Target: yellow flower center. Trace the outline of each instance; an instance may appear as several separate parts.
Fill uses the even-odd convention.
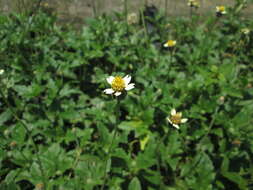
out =
[[[119,92],[119,91],[123,91],[125,87],[125,82],[122,77],[116,76],[112,82],[112,84],[111,85],[113,90]]]
[[[225,7],[223,6],[219,6],[218,9],[219,12],[224,12],[225,11]]]
[[[167,44],[168,47],[172,47],[175,46],[176,42],[173,40],[168,40],[166,44]]]
[[[171,116],[170,119],[173,124],[180,124],[181,122],[181,114],[179,113],[176,114]]]

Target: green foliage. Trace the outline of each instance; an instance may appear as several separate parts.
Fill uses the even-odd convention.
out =
[[[107,16],[87,20],[88,26],[77,32],[67,27],[63,28],[56,25],[55,18],[44,13],[40,12],[31,16],[13,15],[0,17],[0,68],[6,71],[1,75],[0,114],[0,189],[9,190],[52,189],[71,190],[76,189],[92,190],[100,189],[104,182],[104,171],[106,166],[107,177],[105,188],[113,190],[121,189],[130,190],[180,189],[184,190],[215,189],[251,189],[253,185],[252,165],[253,151],[253,132],[252,128],[253,104],[252,44],[253,40],[252,32],[246,35],[240,31],[244,28],[252,29],[253,22],[231,14],[218,19],[212,17],[201,20],[195,15],[190,18],[171,18],[167,27],[168,20],[161,15],[156,16],[155,34],[145,33],[143,25],[127,25],[122,15],[118,14],[115,18]],[[122,76],[130,74],[136,88],[120,99],[119,109],[115,98],[104,94],[103,90],[107,88],[106,77],[118,74]],[[182,112],[189,122],[181,125],[178,131],[165,120],[173,107]],[[171,50],[164,49],[163,44],[169,39],[177,40],[177,45]],[[116,124],[117,130],[116,136],[112,135]],[[112,151],[109,155],[112,141]]]

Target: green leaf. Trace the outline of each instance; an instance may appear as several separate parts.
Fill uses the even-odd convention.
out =
[[[224,93],[230,96],[238,98],[243,98],[242,93],[240,90],[232,87],[227,86],[223,88],[223,93]]]
[[[142,189],[141,186],[139,179],[136,177],[134,177],[129,184],[128,189],[129,190],[141,190]]]
[[[13,113],[9,110],[11,109],[6,109],[6,111],[4,111],[4,112],[0,114],[0,126],[1,126],[7,121],[11,118],[12,114]]]
[[[70,86],[66,84],[63,88],[62,90],[61,88],[59,95],[60,93],[60,97],[68,97],[73,94],[81,94],[79,90],[71,88]]]
[[[247,188],[247,181],[242,178],[238,173],[234,172],[222,172],[222,175],[231,181],[238,185],[238,187],[242,190],[248,189]]]

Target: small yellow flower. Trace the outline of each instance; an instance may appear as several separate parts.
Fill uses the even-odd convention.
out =
[[[174,40],[168,40],[164,45],[164,47],[172,48],[173,47],[176,45],[176,41]]]
[[[167,119],[171,125],[172,124],[175,128],[179,129],[179,124],[186,123],[188,119],[186,118],[182,118],[182,114],[181,112],[177,112],[175,111],[177,110],[173,109],[172,108],[170,116],[167,117]]]
[[[200,6],[198,1],[194,0],[189,0],[188,2],[188,6],[192,7],[193,8],[199,8],[199,6]]]
[[[246,35],[248,35],[250,33],[250,29],[246,28],[242,28],[244,29],[241,29],[241,32]]]
[[[135,83],[130,83],[131,79],[131,76],[127,75],[123,78],[119,76],[114,76],[116,77],[111,76],[106,79],[107,81],[111,86],[111,88],[107,89],[104,90],[104,93],[109,94],[115,94],[113,95],[117,96],[121,95],[124,90],[128,91],[134,88]]]
[[[226,10],[225,6],[216,6],[216,14],[217,16],[221,16],[227,13]]]

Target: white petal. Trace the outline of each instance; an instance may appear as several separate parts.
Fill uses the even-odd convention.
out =
[[[180,118],[182,117],[182,112],[179,112],[177,113]]]
[[[131,80],[131,76],[127,75],[123,78],[123,79],[125,83],[126,87],[128,85]]]
[[[122,94],[122,92],[117,92],[113,95],[118,96]]]
[[[174,109],[171,110],[171,115],[176,115],[176,110]]]
[[[105,88],[104,93],[109,94],[113,94],[114,92],[114,90],[110,88],[111,89],[106,89]]]
[[[127,91],[132,89],[136,86],[133,86],[136,84],[132,83],[130,84],[129,84],[125,87],[125,91],[126,89]]]
[[[179,125],[175,124],[173,124],[174,127],[178,129],[179,129]]]
[[[112,84],[112,81],[115,79],[113,78],[115,77],[111,76],[106,79],[109,84]]]
[[[189,120],[187,118],[183,118],[182,120],[181,118],[181,123],[185,123]]]
[[[168,44],[166,43],[162,46],[167,47],[168,47]]]
[[[166,118],[170,124],[173,124],[169,117]]]
[[[4,71],[2,68],[0,71],[0,75],[1,75],[5,72]]]

